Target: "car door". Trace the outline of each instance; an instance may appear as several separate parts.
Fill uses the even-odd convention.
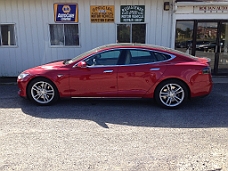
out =
[[[112,50],[96,54],[84,60],[87,64],[86,67],[77,67],[72,68],[71,73],[70,83],[72,95],[70,96],[92,97],[108,97],[117,96],[117,68],[118,70],[117,62],[121,52],[121,50]]]
[[[124,65],[121,66],[118,71],[118,96],[121,97],[143,97],[162,75],[164,72],[166,68],[167,67],[160,62],[163,59],[158,59],[159,57],[160,56],[156,57],[156,56],[153,52],[146,50],[135,49],[131,49],[129,50],[125,50],[127,51],[125,56],[126,56]]]

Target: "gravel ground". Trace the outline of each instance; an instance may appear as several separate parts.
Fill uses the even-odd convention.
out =
[[[75,170],[144,171],[228,171],[228,107],[227,102],[228,92],[225,91],[228,84],[215,84],[211,95],[205,98],[196,99],[189,101],[178,110],[167,110],[159,108],[153,101],[141,100],[113,100],[91,99],[82,99],[62,100],[52,106],[43,107],[37,106],[28,101],[17,96],[17,85],[0,85],[0,171],[16,170],[20,171],[35,170],[45,171],[52,170],[71,171]]]

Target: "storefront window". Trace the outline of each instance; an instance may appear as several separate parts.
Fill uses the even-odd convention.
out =
[[[195,20],[191,21],[176,21],[176,30],[175,49],[187,53],[191,54],[198,57],[206,57],[210,59],[210,64],[213,74],[228,74],[228,22],[221,20]]]
[[[79,37],[78,24],[51,24],[50,27],[50,41],[51,45],[56,46],[79,46]]]
[[[177,21],[176,26],[176,32],[175,49],[176,49],[180,51],[190,53],[192,44],[193,35],[194,21]]]
[[[220,42],[219,51],[219,55],[220,53],[218,64],[218,73],[228,73],[228,22],[225,22],[221,23],[221,34],[219,44]]]
[[[6,25],[8,24],[2,24],[4,25],[0,25],[0,46],[14,46],[16,45],[15,36],[14,25],[12,24]]]
[[[146,31],[146,24],[118,24],[117,27],[117,42],[120,43],[145,43]]]

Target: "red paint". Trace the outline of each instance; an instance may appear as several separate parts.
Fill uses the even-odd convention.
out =
[[[153,98],[156,86],[163,81],[169,79],[178,79],[184,82],[188,87],[190,91],[190,96],[193,97],[208,95],[211,91],[212,87],[212,80],[210,74],[205,74],[201,71],[205,68],[209,67],[207,59],[203,58],[199,58],[193,59],[170,49],[163,48],[146,45],[138,45],[130,44],[126,45],[120,44],[115,44],[115,45],[104,47],[91,51],[91,55],[94,54],[109,50],[118,49],[130,49],[128,48],[140,49],[171,54],[175,56],[172,60],[160,62],[134,65],[97,66],[95,67],[86,67],[83,60],[90,55],[89,53],[79,59],[69,64],[63,64],[63,61],[51,63],[26,70],[22,73],[27,73],[30,75],[22,79],[18,79],[19,95],[24,97],[28,96],[26,90],[29,83],[32,79],[39,77],[45,77],[52,81],[56,86],[61,97],[140,97]],[[80,66],[76,65],[80,62]]]

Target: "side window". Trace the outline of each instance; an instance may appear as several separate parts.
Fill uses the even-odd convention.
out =
[[[120,51],[119,50],[115,51],[114,50],[112,51],[105,52],[100,54],[100,58],[103,59],[118,59],[120,54]]]
[[[86,60],[87,65],[91,66],[108,65],[116,65],[118,61],[121,51],[122,50],[112,50],[114,51],[109,51],[97,54],[94,55]]]
[[[130,54],[131,58],[130,60],[130,64],[136,64],[149,63],[154,62],[154,57],[152,56],[150,51],[140,50],[130,50]],[[128,61],[127,59],[126,61]]]
[[[79,31],[78,24],[51,24],[49,25],[50,31],[50,42],[51,46],[79,46]]]
[[[171,58],[171,56],[166,54],[155,52],[154,53],[154,54],[156,61],[163,61],[167,60]]]
[[[3,24],[1,25],[0,23],[0,46],[14,46],[16,45],[15,34],[15,29],[14,24]]]

